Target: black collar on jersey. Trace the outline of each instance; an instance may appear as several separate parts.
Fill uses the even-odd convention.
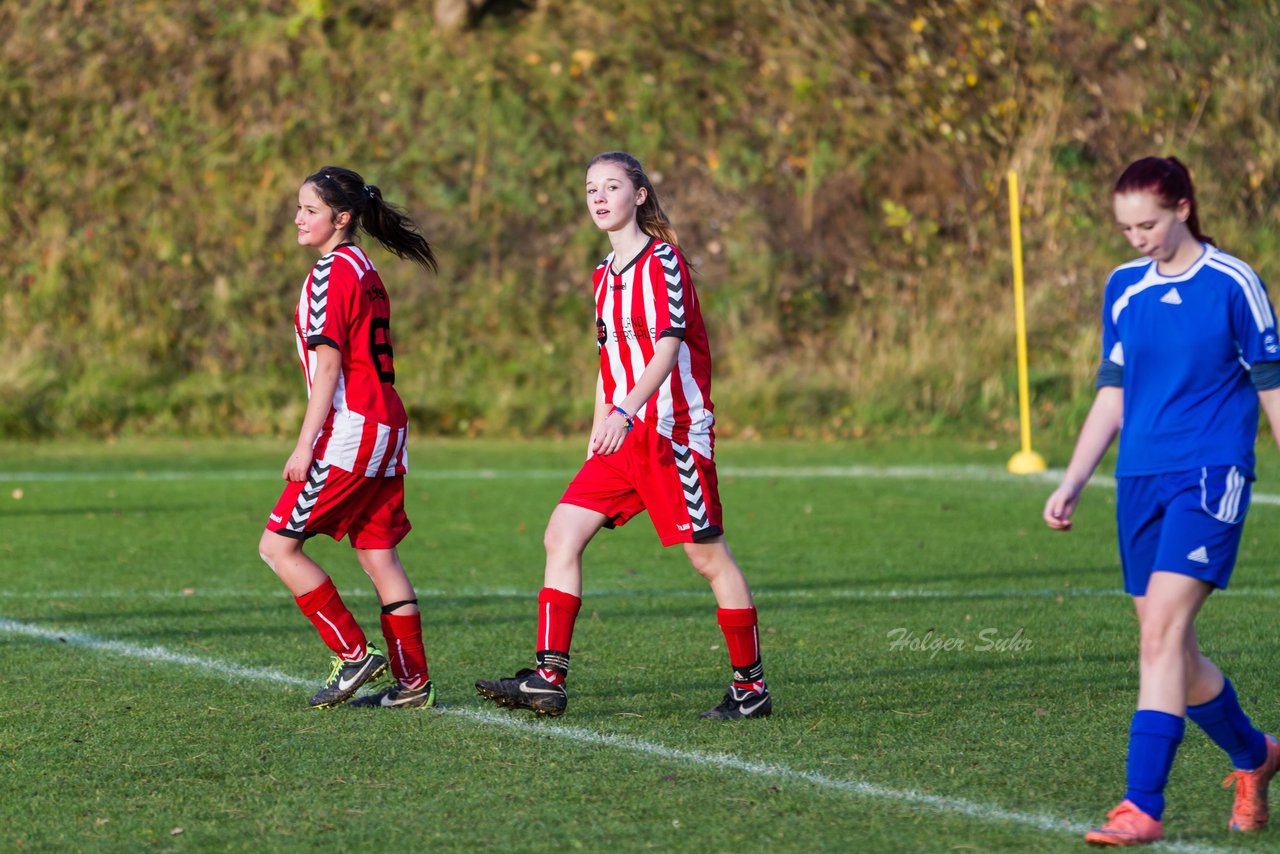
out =
[[[657,238],[651,236],[640,252],[635,255],[621,271],[615,271],[612,262],[610,265],[610,272],[614,275],[619,276],[625,274],[630,268],[636,264],[638,260],[646,254],[656,242]]]
[[[324,257],[323,255],[321,260],[334,254],[340,249],[349,247],[352,248],[358,248],[357,244],[351,241],[347,241],[337,245],[328,253]]]

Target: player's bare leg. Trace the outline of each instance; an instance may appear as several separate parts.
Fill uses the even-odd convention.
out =
[[[386,670],[387,660],[376,647],[366,642],[365,635],[341,599],[327,573],[303,551],[303,541],[265,530],[259,544],[259,554],[289,589],[300,608],[317,629],[335,656],[330,674],[324,685],[310,700],[311,708],[322,709],[340,705],[350,699],[365,682],[375,679]]]
[[[1129,757],[1124,800],[1108,814],[1107,822],[1086,834],[1085,841],[1100,845],[1125,846],[1155,842],[1163,837],[1164,790],[1178,745],[1182,740],[1189,697],[1211,696],[1222,689],[1221,673],[1199,654],[1193,625],[1196,616],[1213,588],[1207,583],[1189,576],[1159,571],[1152,573],[1145,595],[1134,597],[1140,628],[1140,676],[1137,708],[1130,727]]]
[[[571,504],[559,504],[552,513],[544,534],[544,545],[546,556],[544,575],[544,586],[580,597],[582,589],[582,556],[587,545],[605,523],[606,517],[601,513]]]
[[[1184,715],[1189,700],[1207,701],[1221,691],[1223,685],[1221,673],[1206,658],[1207,668],[1202,665],[1194,629],[1194,620],[1213,588],[1207,583],[1188,576],[1166,572],[1155,572],[1151,576],[1145,596],[1135,598],[1141,633],[1139,708],[1156,710],[1179,716]]]
[[[303,541],[270,531],[264,531],[259,544],[259,555],[277,575],[295,597],[304,595],[324,583],[328,578],[327,572],[303,552]]]
[[[355,552],[359,563],[371,580],[383,605],[415,599],[415,591],[399,558],[397,548],[381,549],[365,549],[357,548]],[[418,613],[420,607],[415,603],[401,605],[391,613],[408,614]]]
[[[696,571],[708,581],[719,607],[726,609],[741,609],[754,607],[748,583],[736,562],[723,535],[700,542],[684,544],[684,550]]]
[[[411,709],[432,707],[435,703],[435,690],[429,676],[423,638],[420,608],[414,589],[401,562],[396,548],[355,548],[358,562],[374,584],[382,607],[380,622],[395,683],[379,691],[358,698],[350,704],[354,707]]]
[[[1252,732],[1254,728],[1238,704],[1234,690],[1227,691],[1227,681],[1217,666],[1200,651],[1194,625],[1190,624],[1184,634],[1183,658],[1185,670],[1187,717],[1202,727],[1212,740],[1229,753],[1237,768],[1224,779],[1224,785],[1236,788],[1229,828],[1233,831],[1251,832],[1265,828],[1269,820],[1268,797],[1269,783],[1280,769],[1280,746],[1272,736]],[[1192,618],[1212,590],[1207,584],[1168,573],[1154,573],[1146,596],[1136,600],[1140,623],[1144,627],[1161,616],[1161,612],[1152,606],[1152,588],[1160,592],[1171,587],[1173,598],[1188,587],[1204,595],[1195,597]],[[1242,731],[1247,731],[1258,746],[1255,750],[1244,749],[1241,755],[1236,755],[1249,741],[1240,737]]]
[[[772,700],[764,680],[759,644],[758,620],[749,586],[722,535],[700,542],[684,544],[684,550],[695,570],[709,582],[718,605],[717,620],[724,634],[733,672],[733,680],[720,704],[702,714],[704,718],[727,720],[768,717],[772,710]]]
[[[568,671],[569,651],[574,623],[581,603],[582,579],[582,556],[586,546],[605,523],[604,514],[574,505],[561,503],[555,508],[548,522],[544,537],[546,556],[544,587],[539,595],[539,620],[536,644],[537,668],[523,668],[510,678],[476,681],[476,689],[480,695],[504,707],[529,709],[538,714],[556,716],[563,713],[567,705],[567,692],[564,684]]]

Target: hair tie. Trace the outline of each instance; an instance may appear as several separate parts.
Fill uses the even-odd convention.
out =
[[[365,194],[371,199],[375,198],[375,195],[373,189],[370,185],[366,184],[363,187]]]

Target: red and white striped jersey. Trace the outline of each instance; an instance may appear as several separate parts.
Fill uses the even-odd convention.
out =
[[[710,350],[700,308],[686,262],[678,248],[652,237],[643,251],[623,270],[614,272],[612,252],[593,273],[597,313],[597,336],[605,402],[618,403],[628,394],[653,356],[656,342],[667,336],[681,339],[676,367],[637,415],[661,434],[710,458],[714,445]]]
[[[403,475],[407,468],[407,414],[394,386],[394,360],[391,336],[389,297],[369,257],[354,244],[342,244],[318,261],[305,279],[295,317],[297,346],[310,396],[317,359],[314,348],[321,344],[335,347],[341,353],[341,371],[330,412],[314,445],[315,460],[370,477]]]

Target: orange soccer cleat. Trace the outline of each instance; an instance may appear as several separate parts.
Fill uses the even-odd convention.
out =
[[[1151,843],[1159,840],[1164,836],[1161,822],[1153,818],[1127,799],[1107,814],[1108,819],[1107,823],[1085,835],[1085,841],[1096,845],[1119,846],[1130,846]]]
[[[1236,788],[1235,798],[1229,827],[1231,831],[1251,832],[1263,829],[1268,824],[1269,814],[1267,799],[1269,783],[1280,768],[1280,746],[1275,739],[1267,735],[1267,758],[1260,767],[1252,771],[1237,770],[1228,775],[1222,785],[1227,788],[1234,784]]]

